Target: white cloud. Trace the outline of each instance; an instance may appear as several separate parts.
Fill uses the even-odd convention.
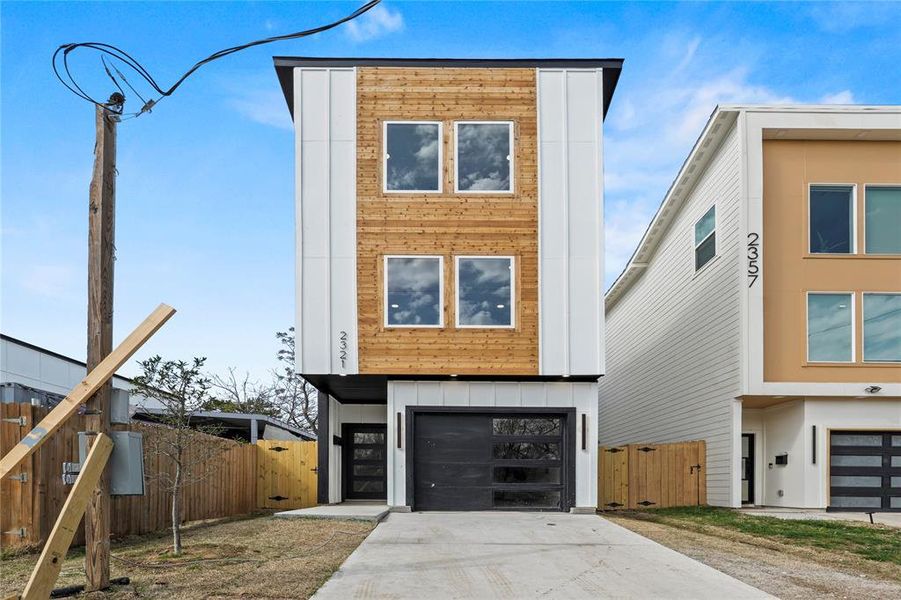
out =
[[[228,104],[238,112],[250,120],[261,124],[292,131],[293,125],[285,99],[281,92],[277,90],[250,90],[240,92],[240,94],[228,100]]]
[[[827,94],[820,99],[820,102],[824,104],[855,104],[856,102],[853,94],[851,90],[844,90],[831,94]]]
[[[833,2],[811,3],[810,8],[810,15],[815,23],[824,31],[835,33],[845,33],[861,28],[879,26],[896,21],[901,14],[901,7],[897,3],[889,2],[878,3],[874,2],[858,2]]]
[[[348,37],[355,42],[364,42],[384,36],[388,34],[400,31],[404,28],[404,22],[402,14],[397,10],[392,10],[381,4],[370,10],[362,16],[345,24],[345,31]]]

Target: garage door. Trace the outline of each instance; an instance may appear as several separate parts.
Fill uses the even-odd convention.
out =
[[[413,437],[412,466],[408,455],[408,490],[412,479],[414,510],[567,510],[573,505],[574,447],[571,422],[575,414],[561,413],[501,412],[483,413],[468,411],[423,412],[421,408],[412,413]]]
[[[901,432],[843,431],[832,431],[830,438],[830,497],[829,508],[835,510],[901,510]]]

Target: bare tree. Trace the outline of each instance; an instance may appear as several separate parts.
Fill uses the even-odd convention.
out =
[[[227,376],[213,375],[210,381],[211,387],[216,395],[202,406],[206,410],[218,410],[224,412],[236,412],[260,414],[275,417],[280,416],[279,411],[273,400],[275,385],[265,385],[251,379],[249,373],[245,372],[243,377],[239,377],[235,368],[229,367]]]
[[[272,372],[275,380],[273,388],[273,400],[283,420],[292,425],[311,434],[315,434],[317,429],[318,405],[318,393],[315,387],[305,380],[295,369],[295,331],[292,326],[287,332],[277,332],[276,336],[282,346],[277,353],[277,358],[281,365]]]
[[[149,428],[145,437],[148,451],[162,458],[158,474],[150,472],[149,476],[157,478],[171,498],[171,524],[173,540],[173,555],[181,554],[181,501],[184,488],[209,478],[215,471],[217,463],[216,458],[227,449],[227,441],[215,436],[219,433],[217,428],[192,423],[192,414],[210,400],[211,381],[201,371],[206,359],[194,357],[190,362],[182,360],[164,360],[158,355],[138,363],[143,373],[134,379],[134,393],[159,402],[163,408],[161,413],[154,416],[161,426]],[[210,435],[198,435],[197,431]]]

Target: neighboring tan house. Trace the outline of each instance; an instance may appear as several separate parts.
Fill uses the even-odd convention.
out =
[[[357,499],[381,500],[396,510],[525,509],[595,511],[597,494],[597,380],[603,373],[603,120],[620,72],[622,60],[469,60],[276,58],[274,64],[296,126],[297,370],[319,390],[319,500],[323,503]]]
[[[710,504],[739,507],[743,504],[853,510],[901,510],[901,108],[856,106],[723,106],[716,109],[623,273],[606,294],[607,332],[607,374],[600,382],[600,442],[605,445],[704,439],[708,449],[707,473]]]

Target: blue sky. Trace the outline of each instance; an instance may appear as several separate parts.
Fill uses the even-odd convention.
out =
[[[271,64],[271,55],[459,57],[622,57],[627,61],[605,125],[607,284],[619,273],[716,103],[813,102],[896,104],[901,100],[901,4],[825,3],[690,3],[419,3],[391,1],[356,24],[312,38],[256,48],[206,66],[150,114],[122,123],[119,138],[115,336],[117,342],[161,300],[180,310],[138,355],[209,356],[209,367],[220,372],[230,365],[261,378],[275,364],[276,332],[293,324],[293,146],[290,119]],[[2,201],[2,285],[0,291],[0,331],[81,359],[85,353],[87,198],[93,147],[93,109],[57,84],[50,68],[50,55],[60,43],[99,40],[120,46],[138,58],[166,87],[200,57],[239,43],[317,25],[351,12],[356,3],[76,3],[3,2],[0,8],[0,169]],[[98,96],[109,95],[95,56],[85,53],[75,70]]]

